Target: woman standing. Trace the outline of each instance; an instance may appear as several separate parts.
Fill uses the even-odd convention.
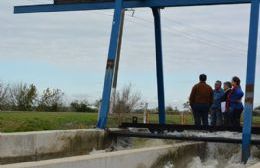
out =
[[[225,107],[222,112],[223,112],[223,116],[224,126],[230,126],[231,124],[230,125],[229,108],[228,97],[230,94],[232,90],[232,86],[231,82],[228,81],[224,83],[224,96],[222,98],[222,102],[226,103],[224,104],[224,108]]]
[[[244,108],[242,102],[242,98],[244,95],[244,94],[241,88],[240,83],[240,79],[236,76],[232,78],[232,89],[229,95],[228,96],[228,101],[227,101],[229,108],[230,120],[231,126],[235,127],[239,127],[240,126],[240,122],[241,114],[242,113]]]

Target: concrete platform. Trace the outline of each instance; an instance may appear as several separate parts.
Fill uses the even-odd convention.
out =
[[[5,165],[1,167],[4,168],[61,168],[123,168],[145,168],[158,167],[158,164],[161,157],[170,153],[174,153],[174,155],[180,152],[179,149],[185,153],[190,153],[187,151],[195,151],[194,148],[196,148],[198,153],[198,147],[202,143],[185,143],[181,143],[173,145],[166,145],[155,147],[136,149],[127,150],[112,152],[97,154],[81,156],[71,157],[59,159],[47,160],[43,161],[22,163],[17,164]]]

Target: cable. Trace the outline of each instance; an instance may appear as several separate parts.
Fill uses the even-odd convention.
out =
[[[241,49],[229,47],[228,49],[225,45],[224,43],[224,45],[220,43],[216,43],[215,41],[209,40],[205,38],[198,38],[193,36],[186,32],[180,30],[176,28],[170,28],[169,26],[165,26],[161,28],[163,29],[161,30],[163,30],[170,33],[176,34],[177,33],[175,31],[179,32],[181,34],[177,34],[178,35],[183,36],[191,40],[194,40],[201,43],[205,44],[209,46],[216,47],[222,49],[224,49],[228,51],[231,49],[237,52],[239,50],[242,52],[239,54],[243,54],[241,53],[246,51],[241,50]],[[135,18],[142,21],[149,23],[154,23],[151,21],[149,21],[143,18],[138,17],[134,16],[134,18]],[[174,29],[174,31],[171,30]]]
[[[191,35],[186,32],[184,32],[178,29],[174,28],[169,28],[169,26],[166,26],[166,28],[164,27],[161,29],[165,32],[176,35],[184,37],[184,38],[192,40],[214,48],[218,48],[222,50],[228,51],[229,52],[233,52],[229,50],[232,49],[237,52],[240,50],[236,48],[228,48],[224,45],[223,44],[215,43],[214,41],[203,38],[198,38]],[[152,25],[139,24],[141,23],[131,20],[127,17],[125,17],[126,19],[126,21],[134,23],[140,25],[144,26],[142,27],[150,28],[153,26],[153,21],[148,20],[140,17],[134,16],[131,15],[130,18],[134,18],[137,20],[139,20],[146,23],[152,24]],[[98,12],[99,13],[95,12],[97,14],[99,14],[107,16],[113,16],[112,14],[108,14],[103,12],[102,13]],[[241,53],[244,51],[242,51],[238,54],[241,55],[245,55],[245,53]],[[174,31],[171,30],[174,29]],[[125,15],[128,16],[130,15]],[[178,32],[180,33],[177,33]]]
[[[227,40],[236,42],[240,44],[241,45],[246,45],[246,43],[232,38],[226,37],[228,36],[223,36],[219,34],[217,34],[206,29],[200,28],[201,27],[197,27],[190,25],[186,24],[180,21],[170,19],[166,16],[163,17],[163,18],[169,21],[177,24],[178,25],[185,27],[188,27],[186,26],[193,28],[191,29],[196,29],[196,30],[201,32],[203,33],[207,33],[214,36],[224,38],[222,39],[227,39]]]

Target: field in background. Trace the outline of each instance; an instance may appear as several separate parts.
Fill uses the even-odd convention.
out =
[[[0,112],[0,132],[17,132],[32,131],[51,130],[77,129],[90,128],[94,128],[96,124],[97,117],[97,113],[89,113],[67,112]],[[120,116],[116,115],[110,115],[108,121],[108,127],[116,127],[122,122],[132,122],[132,116],[138,116],[138,122],[143,122],[143,114],[125,114]],[[179,124],[183,122],[181,115],[176,115],[168,114],[167,117],[167,123],[172,124]],[[151,123],[157,123],[158,119],[158,114],[150,114],[149,119]],[[185,116],[185,124],[193,124],[192,116],[189,114]],[[260,125],[260,117],[254,117],[254,125]]]
[[[90,113],[68,112],[0,112],[0,132],[12,132],[35,131],[46,130],[69,129],[75,129],[90,128],[94,128],[96,124],[97,120],[97,113]],[[132,116],[138,116],[138,122],[143,122],[143,114],[126,114],[121,116],[115,115],[109,115],[108,122],[108,127],[117,127],[122,122],[132,122]],[[179,115],[167,115],[167,123],[180,123],[181,119]],[[157,123],[158,119],[158,114],[150,114],[149,118],[150,122]],[[190,114],[187,118],[187,123],[192,123]]]

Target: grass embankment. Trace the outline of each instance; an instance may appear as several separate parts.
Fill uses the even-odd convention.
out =
[[[3,132],[11,132],[34,131],[47,130],[64,129],[85,128],[94,127],[96,122],[96,117],[97,115],[93,113],[71,113],[49,112],[1,112],[0,115],[0,131]]]
[[[69,129],[93,128],[94,128],[96,124],[97,120],[97,113],[87,113],[65,112],[0,112],[0,132],[12,132],[35,131],[46,130]],[[142,123],[142,114],[132,115],[127,114],[120,118],[116,115],[110,115],[108,119],[108,127],[117,127],[121,122],[125,121],[132,122],[132,116],[138,116],[138,121]],[[167,115],[167,123],[180,123],[180,116],[176,115]],[[150,121],[155,123],[159,120],[156,114],[151,114],[150,117]],[[188,117],[190,121],[191,123],[191,117]]]
[[[30,131],[53,130],[58,130],[71,129],[94,128],[97,120],[97,113],[87,113],[65,112],[0,112],[0,132],[19,132]],[[132,122],[132,116],[138,116],[138,121],[140,122],[144,121],[142,120],[143,114],[127,114],[120,118],[116,115],[110,115],[108,119],[108,127],[116,127],[122,122]],[[180,124],[182,120],[180,115],[167,115],[167,123],[172,124]],[[150,123],[157,123],[158,119],[158,114],[150,114]],[[193,123],[191,115],[187,115],[185,121],[186,124],[191,124]],[[258,125],[260,124],[260,117],[254,117],[254,123]]]

